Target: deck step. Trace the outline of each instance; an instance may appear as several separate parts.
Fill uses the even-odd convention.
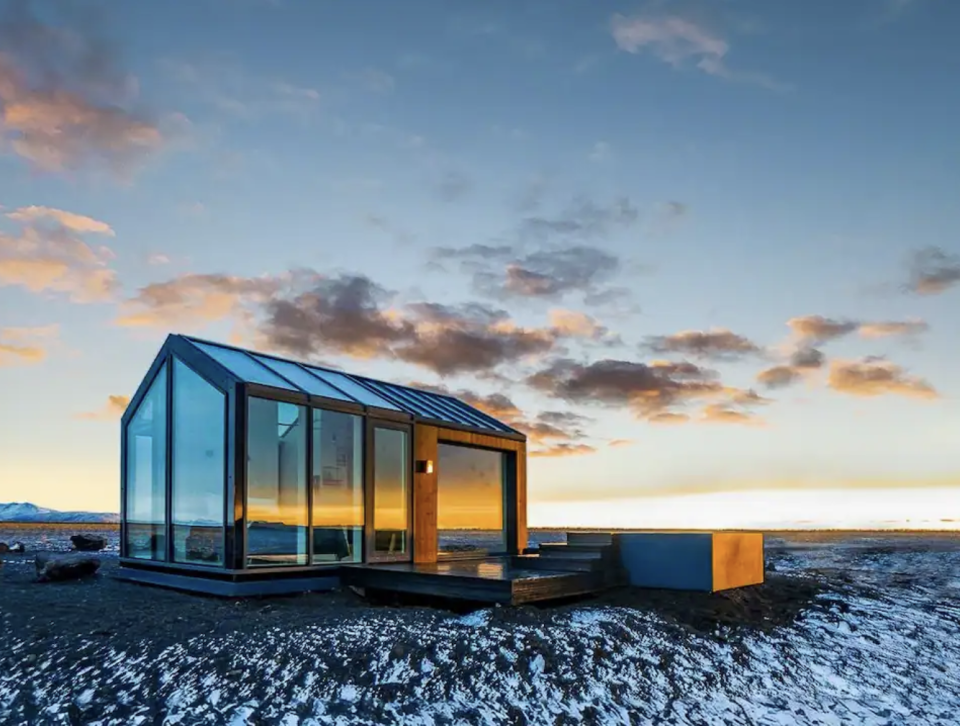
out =
[[[609,532],[568,532],[566,536],[568,545],[613,545],[613,535]]]
[[[538,555],[518,555],[511,559],[511,566],[517,570],[527,570],[548,571],[560,573],[569,572],[600,572],[603,568],[601,559],[563,558],[558,556],[550,557],[542,557]]]
[[[594,555],[598,557],[605,557],[611,554],[613,549],[608,545],[597,545],[554,543],[542,543],[538,551],[540,555],[551,556],[558,554],[565,556],[569,556]]]

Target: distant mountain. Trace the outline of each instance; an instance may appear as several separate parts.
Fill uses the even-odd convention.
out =
[[[31,503],[0,503],[0,522],[15,522],[80,523],[119,523],[119,515],[114,513],[78,512],[66,512],[39,507]]]

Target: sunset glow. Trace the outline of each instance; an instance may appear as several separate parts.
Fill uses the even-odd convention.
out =
[[[373,12],[363,3],[199,0],[179,3],[106,2],[103,12],[61,13],[57,3],[0,4],[0,499],[66,510],[119,511],[120,418],[168,332],[181,332],[453,395],[528,435],[529,520],[532,526],[657,527],[841,527],[956,529],[960,516],[960,372],[960,223],[956,77],[960,2],[835,2],[817,16],[798,3],[582,2],[414,3]],[[282,455],[277,428],[294,420],[266,403],[251,451],[251,517],[303,526],[311,483],[335,476],[313,521],[331,526],[363,524],[362,433],[325,429],[329,471],[278,473],[280,457],[307,450],[306,424]],[[504,515],[496,463],[462,467],[463,486],[440,490],[441,527],[496,529]],[[378,527],[401,528],[409,518],[412,463],[405,460],[382,474]],[[222,436],[195,417],[179,424],[180,448],[221,486],[223,461],[210,453]],[[203,512],[205,474],[183,474],[183,511]],[[217,421],[226,400],[217,392],[208,403],[185,396]]]

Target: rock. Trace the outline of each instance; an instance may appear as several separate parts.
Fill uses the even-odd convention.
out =
[[[24,544],[18,541],[9,547],[9,553],[19,553],[21,554],[27,552]]]
[[[73,545],[76,550],[86,552],[99,551],[105,548],[107,543],[106,538],[97,535],[83,534],[75,535],[70,538]]]
[[[84,578],[95,574],[99,568],[101,563],[99,558],[94,556],[70,554],[59,556],[51,556],[47,554],[38,554],[35,563],[39,581],[64,581]]]
[[[6,543],[0,542],[0,554],[5,554],[9,552],[10,551],[10,547]]]

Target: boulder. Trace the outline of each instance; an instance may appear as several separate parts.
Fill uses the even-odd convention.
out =
[[[5,554],[9,552],[10,551],[10,547],[5,543],[4,542],[0,542],[0,554]]]
[[[97,535],[83,534],[75,535],[70,538],[76,551],[90,552],[103,550],[107,544],[106,538]]]
[[[93,575],[98,571],[101,563],[98,557],[87,555],[70,554],[53,556],[44,553],[37,555],[35,564],[39,581],[62,581],[79,579]]]

